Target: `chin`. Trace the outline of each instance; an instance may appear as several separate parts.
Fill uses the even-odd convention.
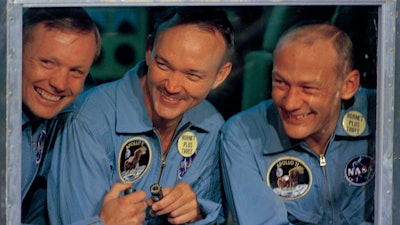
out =
[[[45,119],[50,119],[54,118],[57,114],[58,113],[49,112],[47,113],[41,113],[37,115],[39,117]]]
[[[302,139],[306,138],[309,134],[308,134],[306,129],[298,127],[288,126],[284,126],[285,131],[288,136],[293,139]]]
[[[32,112],[35,116],[44,119],[51,119],[55,117],[64,107],[57,106],[59,107],[41,107],[43,108],[37,107],[35,111],[34,109]]]
[[[174,119],[180,116],[182,112],[181,107],[175,106],[166,106],[162,104],[158,104],[154,105],[155,112],[160,118],[167,119]]]
[[[160,113],[162,114],[158,114],[160,118],[167,120],[171,120],[175,119],[179,117],[179,115],[174,113]]]

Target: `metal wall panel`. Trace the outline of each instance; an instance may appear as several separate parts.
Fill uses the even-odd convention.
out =
[[[399,27],[399,19],[396,20],[396,7],[400,4],[395,0],[337,0],[333,1],[319,0],[286,0],[278,1],[274,0],[256,1],[223,0],[219,1],[149,1],[141,0],[137,1],[131,0],[68,0],[18,0],[10,1],[0,0],[0,108],[0,220],[0,224],[20,224],[20,178],[20,161],[21,153],[20,149],[21,131],[21,49],[22,11],[24,7],[47,6],[138,6],[179,5],[183,4],[198,5],[219,5],[223,4],[234,5],[363,5],[376,5],[379,9],[378,67],[377,88],[378,92],[377,101],[377,150],[375,203],[376,207],[375,217],[377,224],[399,224],[400,216],[398,212],[400,207],[399,193],[395,191],[399,188],[400,164],[399,166],[400,150],[394,147],[400,145],[400,118],[394,116],[400,114],[400,89],[395,87],[400,85],[400,77],[395,78],[395,69],[399,71],[400,65],[395,66],[395,56],[400,56],[399,50],[395,48],[395,41],[400,41],[399,35],[396,36],[396,23]]]
[[[6,188],[6,208],[5,208],[7,224],[11,225],[20,224],[21,198],[21,181],[20,177],[21,171],[21,118],[22,106],[21,102],[22,96],[21,90],[22,70],[22,17],[22,5],[9,3],[7,6],[7,49],[6,57],[7,61],[7,88],[6,99],[7,105],[6,120],[6,127],[7,131],[6,136],[6,174],[5,178]]]
[[[394,128],[393,159],[393,185],[392,183],[393,189],[393,201],[392,206],[393,204],[392,210],[393,220],[393,224],[400,224],[400,193],[399,189],[400,185],[400,148],[397,146],[400,146],[400,111],[400,63],[397,62],[400,60],[400,20],[399,16],[396,16],[396,29],[395,34],[396,32],[395,43],[395,75],[396,73],[395,82],[395,87],[398,87],[395,89],[394,110],[394,116],[395,114],[394,123]],[[396,8],[396,14],[398,14],[400,9],[400,1],[397,1]]]
[[[394,99],[395,87],[394,83],[395,73],[395,44],[394,46],[396,25],[395,24],[396,2],[392,1],[382,5],[381,8],[379,22],[378,60],[377,97],[377,115],[376,168],[375,204],[376,208],[375,215],[375,224],[398,224],[398,221],[393,221],[392,208],[392,204],[399,204],[399,201],[394,201],[393,196],[394,191],[393,180],[398,178],[393,177],[393,157],[394,141],[393,137],[394,131]]]
[[[0,0],[0,224],[6,224],[6,211],[4,210],[6,207],[6,183],[5,181],[6,173],[6,127],[6,73],[6,24],[6,0]]]

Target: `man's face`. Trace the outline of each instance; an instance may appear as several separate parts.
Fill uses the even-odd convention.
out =
[[[221,34],[217,32],[212,32],[203,30],[194,25],[181,25],[169,29],[161,33],[156,37],[153,48],[149,47],[146,52],[146,62],[149,68],[144,86],[145,92],[145,101],[152,119],[180,120],[183,113],[195,106],[205,99],[211,89],[215,88],[224,80],[231,70],[231,63],[227,63],[221,66],[222,61],[225,53],[226,47],[224,40]]]
[[[335,129],[337,120],[340,113],[341,101],[341,94],[340,90],[341,86],[339,76],[336,69],[337,61],[336,53],[331,43],[326,41],[318,41],[312,46],[305,46],[296,42],[285,45],[275,56],[274,60],[272,97],[279,112],[283,123],[284,128],[289,137],[296,139],[306,139],[310,138],[316,140],[330,136]]]
[[[23,56],[22,97],[23,103],[30,111],[33,116],[48,119],[52,118],[73,101],[81,91],[90,68],[95,56],[96,48],[96,42],[94,33],[78,33],[71,31],[46,28],[43,23],[39,23],[32,28],[29,41],[24,43]]]

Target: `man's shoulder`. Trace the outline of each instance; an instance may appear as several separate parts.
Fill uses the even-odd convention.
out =
[[[259,123],[262,121],[268,120],[269,118],[277,116],[277,112],[273,103],[271,99],[267,100],[262,101],[255,105],[249,108],[243,110],[234,115],[230,118],[227,121],[224,126],[234,126],[234,124],[243,123],[249,124],[252,123]]]
[[[186,112],[186,116],[190,121],[193,125],[200,127],[206,130],[216,129],[220,129],[225,120],[221,114],[215,107],[212,103],[207,100],[203,100],[202,102],[190,110]]]

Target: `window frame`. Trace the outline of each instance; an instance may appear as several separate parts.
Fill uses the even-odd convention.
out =
[[[7,0],[0,3],[5,14],[6,26],[2,25],[1,30],[5,30],[6,48],[5,52],[0,48],[0,54],[6,61],[5,75],[0,75],[0,82],[6,83],[6,91],[2,90],[0,115],[6,115],[5,122],[6,126],[0,130],[0,136],[5,137],[5,150],[0,150],[2,156],[0,160],[0,178],[2,182],[0,197],[0,210],[4,213],[0,214],[0,224],[20,224],[21,204],[21,180],[16,178],[21,177],[21,114],[22,110],[21,103],[21,76],[16,76],[22,73],[22,12],[25,7],[83,6],[88,7],[108,6],[112,7],[119,6],[132,6],[193,5],[233,5],[237,6],[246,5],[308,5],[312,6],[337,5],[378,6],[378,12],[377,75],[377,121],[376,140],[375,209],[375,224],[390,224],[394,223],[393,209],[400,207],[399,199],[395,191],[394,185],[398,182],[393,169],[397,164],[397,156],[399,151],[394,148],[400,141],[394,137],[399,135],[399,122],[394,115],[400,111],[395,104],[395,97],[399,95],[400,91],[395,89],[396,84],[395,73],[395,54],[400,51],[395,49],[396,33],[396,9],[397,1],[369,0],[337,0],[333,1],[319,0],[284,0],[280,1],[272,0],[225,0],[216,1],[211,0],[201,1],[197,0],[188,2],[161,0],[156,1],[140,0],[30,0]]]

